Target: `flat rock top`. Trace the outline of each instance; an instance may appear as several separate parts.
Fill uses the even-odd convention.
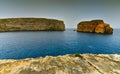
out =
[[[37,20],[35,21],[40,20],[51,20],[58,21],[62,21],[60,20],[55,19],[43,18],[4,18],[2,19],[1,17],[0,22],[2,21],[4,22],[8,20],[9,20],[13,21],[11,20],[20,20],[18,21],[23,20]]]
[[[63,23],[61,24],[65,23],[61,20],[54,19],[42,18],[7,18],[3,19],[0,19],[0,26],[2,24],[11,25],[9,24],[14,25],[22,25],[20,24],[26,25],[27,23],[30,24],[35,24],[46,23],[44,24],[49,25],[49,23],[53,23],[51,24],[55,23],[53,24],[59,23]]]
[[[43,58],[44,57],[36,58],[31,58],[19,60],[0,60],[0,74],[120,74],[120,55],[114,54],[101,54],[97,55],[93,54],[78,54],[74,55],[67,55],[54,57],[50,56],[47,56]]]

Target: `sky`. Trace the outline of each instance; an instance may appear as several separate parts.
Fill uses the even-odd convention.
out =
[[[76,28],[78,23],[82,21],[88,21],[97,19],[101,19],[105,21],[104,22],[109,24],[114,28],[120,28],[120,0],[0,0],[0,18],[12,18],[27,17],[42,18],[46,18],[62,20],[64,21],[66,28]]]

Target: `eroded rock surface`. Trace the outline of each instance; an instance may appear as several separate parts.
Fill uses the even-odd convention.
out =
[[[7,19],[0,19],[0,32],[11,31],[64,31],[65,30],[65,26],[63,21],[59,20],[52,19],[40,18],[9,18]]]
[[[54,57],[50,56],[47,56],[43,58],[44,57],[36,58],[32,58],[20,60],[0,60],[0,74],[120,74],[120,55],[114,54],[101,54],[97,55],[93,54],[78,54],[80,55],[76,54],[78,55],[67,55]]]
[[[77,31],[80,32],[91,32],[95,33],[93,32],[97,33],[108,34],[112,34],[113,33],[113,29],[111,28],[109,24],[104,23],[104,21],[102,20],[91,20],[93,21],[88,21],[80,22],[77,26]]]

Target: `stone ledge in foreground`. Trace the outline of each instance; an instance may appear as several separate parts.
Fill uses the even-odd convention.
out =
[[[70,55],[59,56],[55,57],[49,56],[37,58],[31,58],[19,60],[0,60],[0,74],[120,74],[120,55],[118,54],[97,54],[99,55],[93,54],[78,54],[74,55],[68,54]]]

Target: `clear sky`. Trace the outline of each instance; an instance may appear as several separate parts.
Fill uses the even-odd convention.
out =
[[[97,19],[102,19],[107,23],[108,23],[114,28],[120,28],[120,0],[0,0],[0,18],[6,18],[23,17],[33,17],[46,18],[50,18],[62,20],[65,22],[66,28],[76,28],[77,24],[82,21],[87,21]]]

